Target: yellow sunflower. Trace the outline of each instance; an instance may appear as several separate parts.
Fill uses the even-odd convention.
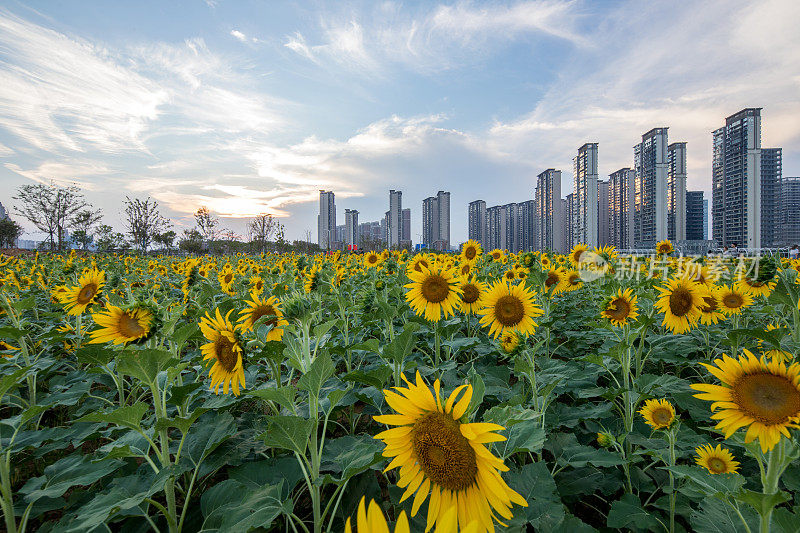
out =
[[[498,261],[502,260],[505,256],[505,252],[499,249],[495,249],[490,252],[489,253],[493,260]]]
[[[701,316],[700,317],[700,322],[706,325],[715,324],[724,319],[726,315],[721,311],[720,303],[714,291],[712,290],[703,296],[703,302],[700,307]]]
[[[747,426],[744,442],[749,443],[758,438],[762,451],[769,451],[779,442],[781,435],[791,438],[788,428],[797,428],[800,421],[800,364],[794,363],[789,366],[774,360],[767,363],[765,358],[757,359],[748,349],[736,360],[723,353],[723,358],[714,360],[716,366],[700,363],[724,384],[691,384],[692,388],[701,392],[694,396],[700,399],[711,401],[712,419],[719,420],[716,428],[725,431],[725,438],[729,438],[738,429]]]
[[[670,240],[666,239],[657,243],[655,249],[657,254],[662,255],[666,255],[670,254],[675,251],[673,245]]]
[[[637,296],[633,295],[631,287],[624,290],[620,289],[607,301],[602,311],[602,316],[610,321],[612,325],[621,327],[636,319],[638,315]]]
[[[105,284],[105,272],[92,268],[80,277],[77,286],[60,290],[55,295],[65,307],[69,315],[78,315],[84,312],[89,305],[95,301],[97,297],[101,292]]]
[[[382,455],[393,458],[386,470],[400,468],[397,486],[406,489],[400,501],[404,501],[415,493],[411,513],[412,518],[428,497],[427,530],[444,521],[445,514],[454,507],[458,509],[458,520],[463,526],[475,520],[478,524],[477,532],[493,531],[496,514],[505,519],[513,518],[510,510],[513,504],[527,506],[526,501],[506,484],[499,473],[508,470],[504,463],[485,447],[486,443],[503,441],[507,438],[495,433],[506,428],[493,423],[464,423],[460,420],[466,413],[472,397],[472,386],[461,385],[443,402],[440,397],[441,383],[437,380],[434,385],[435,396],[417,372],[415,385],[403,377],[407,387],[395,387],[396,392],[384,390],[386,403],[398,414],[376,416],[375,421],[395,427],[374,436],[386,445]]]
[[[0,341],[0,352],[9,352],[18,351],[21,349],[14,346],[4,341]],[[0,353],[0,357],[10,358],[12,357],[12,353]]]
[[[759,348],[762,349],[764,356],[771,359],[775,359],[779,362],[784,363],[789,362],[793,359],[793,355],[785,350],[772,348],[763,352],[764,342],[759,339],[758,342]],[[769,323],[766,328],[766,331],[771,331],[783,328],[777,324]]]
[[[741,290],[735,285],[731,286],[725,285],[721,285],[715,289],[715,295],[720,305],[720,311],[727,316],[729,316],[741,313],[743,309],[753,304],[753,297],[749,292]]]
[[[777,280],[773,277],[772,279],[763,281],[751,278],[744,274],[741,274],[735,284],[737,289],[741,292],[747,292],[755,297],[759,296],[768,297],[777,284]]]
[[[656,430],[669,428],[675,419],[675,410],[671,403],[664,399],[649,399],[639,411],[646,423]]]
[[[479,259],[482,254],[482,249],[481,244],[471,239],[462,245],[462,247],[460,256],[464,262],[465,261],[471,264],[475,263]]]
[[[459,305],[462,292],[459,281],[454,272],[439,265],[433,265],[429,268],[422,267],[421,272],[413,272],[408,275],[412,282],[404,286],[408,289],[405,296],[411,307],[417,315],[423,316],[428,320],[435,322],[454,314]]]
[[[267,336],[267,341],[281,341],[283,334],[282,326],[288,325],[288,323],[284,318],[279,299],[274,296],[270,296],[266,301],[256,294],[251,294],[252,300],[247,300],[247,307],[241,311],[239,321],[241,329],[246,332],[253,330],[255,324],[260,318],[265,316],[272,317],[265,322],[265,325],[271,325],[272,327]]]
[[[144,340],[149,337],[154,321],[153,313],[145,307],[136,306],[125,309],[108,304],[106,311],[91,314],[94,321],[100,328],[90,333],[91,338],[90,343],[104,343],[110,341],[117,345]]]
[[[665,285],[656,288],[661,294],[656,303],[656,307],[665,314],[662,324],[674,333],[681,334],[691,329],[699,319],[701,315],[700,308],[703,304],[703,297],[706,293],[703,286],[692,280],[684,278],[671,278]]]
[[[377,252],[371,251],[364,255],[364,266],[370,268],[374,268],[380,265],[382,261],[381,257]]]
[[[705,445],[694,448],[697,455],[695,460],[698,465],[707,469],[710,474],[723,474],[734,473],[738,470],[739,462],[735,461],[733,456],[729,450],[721,447],[719,444],[713,449],[709,443]]]
[[[569,255],[569,260],[576,268],[582,263],[584,253],[588,251],[588,246],[584,244],[578,244],[574,246]]]
[[[569,292],[574,291],[580,288],[583,284],[580,272],[576,270],[568,270],[565,275],[565,292]]]
[[[488,287],[486,283],[476,280],[464,279],[461,285],[461,311],[467,314],[476,314],[480,308],[480,297],[487,291]]]
[[[356,522],[356,533],[389,533],[389,528],[387,522],[379,505],[374,500],[370,500],[368,508],[365,505],[365,497],[362,497],[358,506]],[[408,520],[405,511],[401,511],[399,515],[395,526],[394,533],[410,533]],[[345,526],[345,533],[354,533],[351,524],[351,520],[348,516]]]
[[[506,354],[509,355],[515,352],[520,345],[521,339],[519,335],[515,331],[511,330],[507,330],[501,335],[499,340],[502,351]]]
[[[567,290],[567,273],[564,269],[560,268],[549,268],[544,284],[546,291],[551,291],[551,295],[557,295]]]
[[[489,326],[490,330],[489,334],[496,338],[506,331],[511,330],[523,335],[532,334],[537,325],[533,318],[542,314],[543,310],[533,302],[535,294],[522,283],[511,285],[501,280],[495,283],[484,296],[482,300],[482,309],[478,312],[482,316],[479,323],[483,326]]]
[[[235,276],[233,272],[229,269],[225,269],[219,273],[218,278],[222,291],[229,295],[236,295],[232,288],[235,280]]]
[[[201,346],[201,352],[204,356],[203,360],[216,360],[209,372],[212,379],[211,388],[217,395],[222,384],[224,394],[228,394],[229,385],[232,385],[232,393],[238,397],[241,388],[245,388],[245,380],[243,366],[243,352],[236,329],[240,326],[234,326],[229,320],[230,310],[223,319],[218,309],[216,309],[216,317],[210,316],[208,312],[200,321],[200,329],[209,342]]]

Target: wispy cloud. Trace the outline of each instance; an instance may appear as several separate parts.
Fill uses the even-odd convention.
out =
[[[230,35],[233,35],[232,36],[240,41],[245,42],[247,41],[247,36],[243,33],[235,29],[230,31]]]

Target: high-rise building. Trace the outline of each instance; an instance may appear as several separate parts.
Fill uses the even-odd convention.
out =
[[[709,240],[710,236],[709,229],[709,217],[710,213],[709,204],[709,199],[705,198],[703,200],[703,240]]]
[[[780,246],[786,246],[800,245],[800,176],[789,177],[787,176],[781,180],[781,239]]]
[[[572,217],[573,231],[573,237],[572,244],[584,243],[590,246],[597,246],[598,240],[598,143],[586,143],[578,149],[578,153],[573,159],[574,172],[573,207]]]
[[[389,207],[387,222],[388,232],[388,247],[396,249],[400,247],[401,236],[402,232],[402,191],[390,190]]]
[[[501,206],[502,228],[503,234],[501,238],[502,248],[515,253],[520,250],[519,208],[518,203],[510,203]]]
[[[686,191],[686,240],[704,240],[704,191]]]
[[[486,209],[487,219],[486,246],[487,250],[500,249],[505,248],[505,220],[502,215],[503,210],[501,206],[494,206]]]
[[[686,217],[687,210],[686,201],[686,181],[687,177],[686,166],[686,142],[677,142],[668,145],[667,167],[667,238],[674,241],[687,240]]]
[[[635,171],[629,168],[623,168],[611,174],[609,180],[609,228],[610,244],[620,249],[633,249],[634,219],[635,193]]]
[[[406,208],[402,210],[402,231],[401,240],[409,243],[412,241],[411,232],[411,208]]]
[[[781,237],[779,233],[781,206],[782,148],[761,148],[761,247],[766,248],[777,247]]]
[[[320,202],[318,218],[318,244],[321,249],[330,249],[332,244],[336,239],[336,217],[335,194],[331,191],[320,190]]]
[[[487,215],[486,210],[486,202],[482,200],[477,200],[470,203],[468,207],[468,238],[480,243],[483,248],[487,248],[488,244],[486,238]]]
[[[653,128],[642,136],[642,142],[634,147],[635,192],[634,211],[634,246],[638,248],[647,248],[654,247],[657,242],[667,238],[668,234],[667,221],[667,197],[666,193],[668,169],[667,155],[668,149],[668,127]]]
[[[721,246],[737,245],[738,247],[761,248],[761,108],[746,108],[726,118],[726,125],[713,131],[712,192],[712,238]]]
[[[561,205],[561,216],[556,220],[556,224],[560,225],[564,229],[562,232],[562,240],[559,248],[565,252],[571,251],[571,240],[572,234],[571,234],[569,221],[571,216],[571,210],[567,208],[570,203],[571,198],[568,195],[568,198],[563,198],[559,200]]]
[[[535,223],[537,218],[536,213],[536,202],[533,200],[529,200],[518,203],[518,245],[519,251],[533,251],[536,237],[536,232]]]
[[[7,212],[4,206],[0,202],[0,220],[2,220],[8,218]]]
[[[372,222],[359,223],[359,246],[370,249],[374,249],[385,246],[385,235],[382,233],[385,225],[385,221],[376,221]]]
[[[435,197],[429,197],[423,200],[423,244],[425,244],[430,248],[438,250],[448,250],[450,247],[450,192],[439,191]]]
[[[356,210],[345,209],[345,232],[344,241],[345,245],[357,245],[360,243],[359,232],[360,226],[359,228],[358,216],[359,212]]]
[[[574,225],[575,197],[575,193],[571,193],[566,196],[564,205],[565,235],[565,249],[570,249],[574,246],[575,240]]]
[[[533,244],[533,249],[542,251],[549,250],[560,252],[565,252],[564,247],[565,242],[563,221],[564,215],[562,211],[561,192],[561,171],[550,168],[538,175],[535,190],[535,228],[534,232],[536,240]]]
[[[598,181],[598,242],[599,246],[605,246],[610,244],[611,237],[610,236],[609,189],[610,181]]]

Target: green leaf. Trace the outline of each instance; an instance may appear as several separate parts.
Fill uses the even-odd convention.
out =
[[[28,370],[28,368],[21,368],[9,374],[4,376],[0,380],[0,399],[13,387],[21,382]]]
[[[270,418],[267,430],[261,437],[267,446],[295,451],[301,455],[304,455],[308,444],[308,440],[311,434],[313,421],[294,416],[275,416]]]
[[[506,475],[510,487],[517,491],[528,504],[527,508],[513,511],[515,521],[523,517],[527,523],[532,525],[539,531],[552,531],[560,525],[565,517],[565,511],[552,476],[544,461],[533,463],[528,463],[519,470],[513,470]]]
[[[124,463],[118,460],[112,461],[93,462],[80,454],[76,454],[64,458],[46,467],[42,476],[29,479],[19,491],[25,495],[25,501],[33,502],[40,498],[48,497],[52,498],[61,496],[70,488],[77,485],[90,485],[105,476],[119,469]]]
[[[318,396],[323,385],[329,378],[333,376],[335,372],[335,368],[330,357],[327,353],[323,352],[318,354],[312,363],[307,373],[300,377],[297,383],[297,387],[310,393]]]
[[[749,529],[745,527],[734,508],[717,498],[709,497],[701,502],[699,509],[691,514],[690,519],[692,530],[698,533],[744,533],[748,531],[758,531],[758,516],[748,507],[740,507],[739,511],[747,522]]]
[[[395,339],[383,348],[383,354],[384,358],[395,363],[402,363],[412,352],[415,346],[414,333],[419,329],[419,325],[415,323],[407,323],[402,332],[394,338]]]
[[[236,424],[231,414],[226,411],[221,414],[210,414],[187,435],[185,443],[185,450],[187,455],[194,464],[198,465],[223,442],[236,433]]]
[[[82,345],[76,352],[76,357],[80,363],[98,366],[103,366],[109,363],[119,352],[102,345],[89,344],[91,345]]]
[[[170,340],[174,343],[179,346],[186,342],[192,335],[196,334],[199,330],[198,324],[193,322],[194,323],[187,324],[183,326],[176,331],[170,336]]]
[[[367,370],[361,369],[353,370],[342,377],[342,380],[346,382],[355,382],[375,387],[377,389],[382,389],[393,372],[389,366],[385,365],[381,365]]]
[[[108,412],[91,413],[80,418],[75,422],[104,422],[134,429],[140,429],[142,419],[144,415],[149,409],[148,405],[142,402],[138,402],[133,405],[119,408]]]
[[[291,512],[291,503],[283,501],[282,494],[282,483],[264,486],[254,490],[234,480],[228,479],[204,491],[201,501],[201,507],[205,520],[202,526],[203,531],[215,531],[235,533],[241,532],[246,533],[257,528],[268,528],[278,516],[285,512]]]
[[[252,396],[265,400],[274,402],[288,409],[292,409],[294,405],[295,390],[291,387],[287,386],[286,387],[274,388],[266,388],[247,391],[246,394]]]
[[[352,345],[351,348],[353,350],[361,350],[375,353],[379,353],[379,342],[377,338],[372,338],[360,343]]]
[[[265,343],[260,353],[261,356],[270,361],[272,361],[279,365],[284,362],[284,351],[286,347],[284,343],[279,341],[270,341]]]
[[[541,423],[539,419],[532,419],[521,422],[510,427],[508,431],[508,440],[506,443],[504,457],[508,457],[514,453],[523,452],[539,453],[542,449],[546,436],[545,432],[541,427]]]
[[[161,418],[158,419],[155,425],[155,431],[172,427],[179,429],[183,435],[187,434],[193,423],[209,409],[198,408],[187,417]]]
[[[790,494],[784,491],[780,491],[776,493],[768,495],[750,490],[746,489],[740,489],[739,493],[736,495],[736,499],[749,505],[762,516],[777,505],[785,502],[791,500]]]
[[[744,485],[745,480],[739,473],[713,475],[701,467],[697,466],[678,465],[673,467],[662,467],[663,469],[671,471],[679,479],[686,479],[690,481],[708,496],[731,495],[738,493],[740,488]]]
[[[614,502],[612,505],[607,518],[607,525],[611,528],[619,529],[628,527],[638,531],[654,531],[659,529],[660,525],[658,521],[649,513],[643,509],[637,496],[628,493],[623,495],[621,499]]]
[[[486,389],[484,381],[480,374],[475,371],[474,366],[468,375],[468,379],[473,388],[473,392],[470,404],[465,414],[469,418],[481,405],[483,401]]]
[[[26,331],[10,326],[4,326],[0,328],[0,339],[5,338],[9,338],[17,341],[27,333]]]
[[[124,374],[132,376],[137,378],[148,384],[153,384],[159,372],[165,368],[177,362],[168,352],[163,350],[147,349],[140,350],[132,349],[127,349],[119,353],[117,367],[118,371]]]
[[[252,488],[258,488],[265,485],[276,485],[283,480],[284,497],[288,495],[303,478],[302,470],[295,456],[284,455],[278,457],[248,462],[228,470],[228,477]]]
[[[358,437],[348,436],[326,441],[323,451],[322,466],[322,471],[331,471],[340,475],[333,481],[340,483],[366,470],[371,466],[383,460],[380,454],[383,446],[369,435],[363,435]]]

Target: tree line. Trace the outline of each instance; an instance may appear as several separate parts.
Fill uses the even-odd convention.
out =
[[[86,251],[93,245],[97,252],[129,252],[147,253],[155,249],[171,253],[179,251],[186,253],[232,253],[241,252],[258,253],[270,251],[285,252],[291,251],[314,252],[319,250],[318,245],[300,241],[286,242],[283,224],[270,214],[263,213],[256,216],[247,224],[247,235],[243,237],[220,226],[220,219],[204,205],[194,213],[195,227],[184,230],[179,239],[170,220],[162,215],[158,202],[149,196],[145,199],[125,197],[124,206],[124,231],[119,232],[109,225],[101,223],[103,218],[102,210],[91,205],[76,185],[64,186],[52,182],[48,184],[31,184],[20,186],[15,197],[14,213],[25,219],[47,236],[39,248],[58,252],[73,245]],[[22,227],[9,217],[0,220],[0,247],[11,248],[23,232]]]

